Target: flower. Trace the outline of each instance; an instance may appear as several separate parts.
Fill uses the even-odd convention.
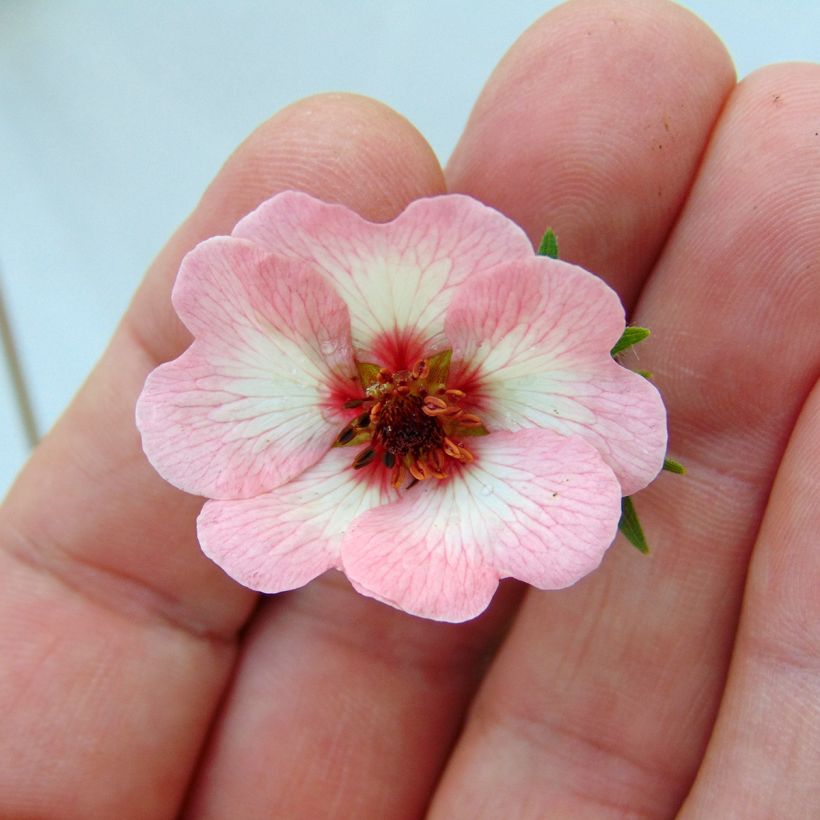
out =
[[[661,469],[666,445],[665,410],[654,386],[614,361],[609,351],[624,330],[624,312],[615,293],[598,278],[578,267],[534,254],[526,235],[503,215],[464,195],[418,199],[390,224],[371,224],[351,211],[293,191],[276,195],[239,222],[231,236],[208,239],[185,256],[172,294],[175,309],[195,339],[186,352],[152,372],[136,406],[145,454],[160,474],[178,488],[208,497],[196,525],[202,550],[234,578],[252,588],[270,593],[299,587],[330,568],[342,569],[358,591],[416,615],[452,622],[474,617],[487,607],[500,578],[512,576],[542,589],[566,588],[597,567],[616,533],[622,498],[647,485]]]

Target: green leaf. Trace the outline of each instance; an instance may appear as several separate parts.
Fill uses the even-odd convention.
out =
[[[652,333],[649,329],[637,326],[626,327],[621,337],[611,350],[611,355],[615,356],[619,353],[646,339]]]
[[[547,229],[543,236],[537,252],[540,256],[546,256],[554,259],[558,259],[558,249],[556,236],[552,229]]]
[[[618,527],[623,534],[631,544],[637,548],[641,553],[646,554],[649,552],[649,547],[644,534],[631,498],[627,496],[622,498],[622,512]]]
[[[678,462],[668,457],[664,459],[663,470],[665,470],[676,474],[683,475],[687,472],[684,466]]]

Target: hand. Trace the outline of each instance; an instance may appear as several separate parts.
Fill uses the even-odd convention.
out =
[[[5,817],[163,818],[185,810],[194,817],[413,818],[430,808],[431,818],[577,817],[798,818],[820,813],[818,644],[820,393],[813,389],[818,363],[818,260],[820,228],[820,69],[816,66],[772,66],[736,86],[729,58],[713,34],[681,8],[663,3],[592,1],[561,6],[530,29],[503,60],[480,98],[445,175],[413,127],[375,101],[339,95],[310,98],[278,113],[239,148],[150,270],[104,357],[62,420],[35,453],[1,510],[0,814]],[[526,592],[508,581],[485,616],[457,627],[421,621],[354,594],[338,572],[293,593],[261,599],[233,583],[199,553],[193,521],[201,502],[166,485],[146,463],[133,421],[134,403],[149,370],[184,350],[189,338],[170,308],[169,290],[182,255],[201,239],[226,232],[261,200],[286,187],[345,203],[370,219],[389,220],[414,198],[453,190],[471,194],[509,214],[537,240],[548,224],[558,235],[562,256],[600,274],[619,290],[635,321],[654,330],[635,365],[652,371],[669,407],[672,456],[688,465],[687,478],[665,475],[635,500],[654,553],[644,558],[619,538],[600,570],[566,592]]]

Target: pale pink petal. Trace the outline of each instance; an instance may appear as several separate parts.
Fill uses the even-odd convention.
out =
[[[596,447],[621,482],[623,494],[630,495],[648,484],[660,471],[666,449],[666,413],[658,390],[646,379],[617,364],[608,353],[624,329],[624,312],[616,294],[601,280],[576,266],[545,258],[534,257],[527,262],[500,268],[466,283],[455,296],[446,321],[446,334],[453,348],[452,384],[464,384],[489,430],[515,430],[532,427],[549,428],[565,435],[580,435]]]
[[[342,564],[347,575],[359,591],[409,612],[436,620],[461,621],[474,617],[487,607],[500,577],[513,576],[545,590],[569,586],[597,567],[615,536],[620,515],[620,487],[611,469],[604,464],[597,450],[581,438],[562,436],[547,430],[526,430],[496,433],[469,441],[476,460],[446,482],[425,481],[408,491],[402,500],[367,511],[355,521],[342,542]]]
[[[272,491],[249,499],[208,501],[198,518],[198,535],[203,551],[231,576],[244,585],[263,592],[278,592],[302,586],[328,569],[339,566],[339,542],[354,518],[372,507],[396,498],[396,491],[380,480],[387,473],[379,463],[355,472],[350,464],[356,452],[348,448],[334,448],[320,461],[292,481]]]
[[[305,194],[289,191],[276,195],[238,223],[233,235],[246,238],[271,251],[314,263],[329,278],[350,307],[353,341],[360,359],[392,367],[407,367],[413,360],[441,348],[445,312],[454,289],[467,278],[510,259],[531,257],[532,248],[522,229],[496,211],[460,194],[416,200],[390,224],[370,223],[343,206],[324,203]]]
[[[330,446],[343,421],[336,392],[355,375],[349,332],[349,316],[343,301],[323,279],[304,264],[265,253],[249,243],[221,237],[201,244],[185,258],[173,294],[175,308],[196,339],[180,358],[159,367],[150,374],[137,405],[137,422],[148,459],[165,479],[184,490],[214,498],[251,497],[286,482],[320,459]]]

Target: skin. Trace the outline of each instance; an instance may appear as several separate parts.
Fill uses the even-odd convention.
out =
[[[0,511],[0,816],[17,818],[313,817],[444,818],[803,818],[820,814],[820,555],[819,551],[820,370],[820,67],[794,64],[765,68],[736,85],[730,60],[714,34],[680,7],[646,0],[581,0],[551,11],[522,36],[489,79],[445,174],[421,136],[404,119],[373,100],[339,95],[310,98],[279,112],[239,147],[154,263],[103,357],[66,413],[34,453]],[[421,621],[356,595],[338,572],[291,593],[262,599],[233,583],[199,553],[193,523],[201,502],[164,484],[143,457],[133,419],[134,403],[149,370],[183,351],[190,340],[170,307],[169,291],[181,258],[200,239],[226,232],[262,199],[289,187],[346,204],[373,220],[391,219],[412,199],[449,190],[470,193],[518,220],[536,242],[547,224],[556,229],[563,257],[599,273],[621,293],[634,321],[654,330],[629,363],[652,371],[670,412],[670,453],[690,469],[686,478],[665,474],[636,500],[654,552],[644,558],[619,538],[600,570],[562,593],[528,592],[507,581],[486,614],[459,626]]]

